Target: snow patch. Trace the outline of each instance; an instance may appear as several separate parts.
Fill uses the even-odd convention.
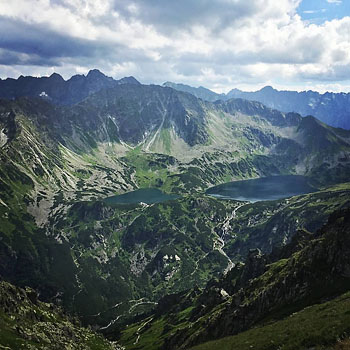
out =
[[[0,148],[4,146],[7,142],[8,140],[8,136],[5,134],[4,129],[1,129],[0,132]]]
[[[229,295],[224,289],[221,289],[220,292],[221,296],[226,299],[227,297],[228,299]]]

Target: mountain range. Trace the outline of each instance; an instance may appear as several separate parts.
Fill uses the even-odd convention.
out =
[[[185,347],[248,330],[271,312],[289,315],[288,302],[303,300],[300,310],[322,300],[314,294],[314,285],[309,281],[319,260],[310,253],[314,246],[326,257],[325,247],[333,247],[332,257],[345,253],[341,244],[346,227],[350,202],[350,131],[332,127],[311,116],[304,117],[294,112],[280,112],[261,103],[240,98],[221,99],[211,102],[168,86],[144,85],[132,77],[115,80],[94,69],[86,75],[75,76],[66,81],[57,74],[42,78],[24,77],[0,80],[0,277],[7,282],[2,287],[26,298],[22,288],[30,287],[37,291],[39,311],[45,313],[45,302],[49,302],[78,317],[84,326],[93,326],[110,339],[130,348],[154,349],[166,339],[169,349]],[[285,199],[253,203],[215,198],[205,193],[209,187],[235,180],[263,177],[275,175],[304,175],[314,192]],[[114,204],[110,197],[142,188],[153,188],[174,195],[171,200],[153,204],[140,203]],[[330,278],[330,271],[338,271],[341,288],[326,293],[323,297],[332,300],[340,296],[342,305],[346,304],[347,269],[346,260],[339,269],[337,259],[329,257],[329,268],[317,272],[320,278]],[[32,331],[27,322],[28,313],[23,319],[24,333],[12,328],[8,318],[2,318],[2,327],[8,335],[6,345]],[[291,284],[312,285],[300,298],[296,293],[290,300],[285,289],[280,289],[283,277],[290,278]],[[253,302],[241,311],[232,307],[232,301],[245,296]],[[237,328],[226,322],[235,312],[242,313],[243,320]],[[247,317],[245,311],[256,307],[255,301],[263,304],[256,318]],[[265,263],[253,273],[249,269],[251,258],[254,270],[255,254]],[[270,300],[252,298],[265,290]],[[310,274],[303,276],[301,263],[308,267]],[[339,336],[346,331],[339,327],[335,329]],[[302,232],[303,242],[294,242]],[[293,265],[298,254],[304,258]],[[41,322],[55,321],[56,315]],[[18,304],[21,309],[19,297],[10,304]],[[208,297],[209,306],[202,302]],[[162,315],[162,308],[170,312]],[[293,266],[289,274],[287,266]]]
[[[258,101],[271,108],[286,112],[295,112],[305,116],[312,115],[321,121],[329,125],[340,128],[350,129],[350,93],[339,93],[327,92],[323,94],[313,91],[304,91],[300,92],[294,91],[280,91],[268,86],[254,92],[247,92],[236,89],[232,89],[226,94],[218,94],[210,90],[203,87],[196,88],[186,85],[167,82],[162,85],[171,87],[177,90],[190,93],[197,97],[207,101],[226,100],[233,98],[240,98],[252,101]]]
[[[61,75],[54,73],[48,77],[41,77],[21,76],[17,79],[8,78],[4,80],[0,80],[0,98],[13,99],[24,96],[31,97],[40,97],[56,104],[65,105],[71,105],[81,101],[88,96],[104,88],[110,88],[124,84],[141,84],[133,77],[126,77],[119,80],[115,80],[105,75],[97,69],[93,69],[86,75],[75,75],[66,81]]]

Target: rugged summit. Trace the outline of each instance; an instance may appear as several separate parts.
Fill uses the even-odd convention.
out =
[[[81,101],[93,93],[105,88],[111,88],[123,84],[140,84],[134,77],[125,78],[118,80],[108,77],[96,69],[89,71],[87,75],[74,75],[69,80],[65,81],[61,75],[54,73],[48,77],[42,77],[38,78],[29,76],[25,77],[21,76],[17,79],[8,78],[4,80],[0,80],[0,98],[13,99],[20,97],[39,97],[43,99],[47,99],[55,103],[65,105],[71,105]]]
[[[310,115],[314,116],[323,122],[333,126],[348,129],[350,129],[350,110],[349,106],[350,98],[350,93],[337,93],[327,92],[323,94],[313,91],[304,91],[300,92],[292,91],[280,91],[268,86],[254,92],[246,92],[238,90],[231,90],[227,95],[228,98],[241,98],[258,101],[270,107],[284,112],[291,111],[297,112],[304,116]]]

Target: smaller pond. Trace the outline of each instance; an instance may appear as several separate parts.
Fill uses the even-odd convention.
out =
[[[113,204],[111,205],[120,204],[135,204],[143,202],[143,203],[150,204],[156,203],[163,202],[174,199],[179,198],[179,196],[166,194],[158,189],[150,188],[141,189],[134,191],[128,192],[124,194],[109,197],[103,200],[108,204]]]
[[[309,179],[307,177],[295,175],[286,175],[282,176],[273,176],[254,179],[230,182],[207,189],[206,193],[212,196],[219,198],[252,202],[281,199],[317,191],[317,189],[308,184]]]

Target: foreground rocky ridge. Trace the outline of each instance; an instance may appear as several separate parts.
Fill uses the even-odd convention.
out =
[[[158,349],[184,349],[211,339],[216,339],[239,333],[257,325],[271,324],[270,328],[281,319],[308,306],[334,298],[350,289],[350,261],[349,257],[350,247],[350,211],[348,209],[331,214],[327,224],[314,235],[302,230],[294,237],[290,244],[268,256],[264,255],[258,250],[252,250],[244,265],[238,265],[219,281],[211,281],[203,292],[197,289],[165,298],[160,302],[156,313],[135,326],[131,326],[122,336],[122,340],[127,344],[135,337],[134,333],[136,328],[140,327],[137,344],[129,348]],[[149,337],[151,333],[161,335],[162,344],[151,341]],[[333,333],[333,345],[346,329],[338,326],[339,334]],[[234,346],[235,337],[231,342],[223,342],[228,349]],[[305,344],[309,344],[311,335],[303,334]],[[322,339],[317,339],[314,345],[322,345]],[[308,318],[308,323],[312,324],[313,320]],[[303,348],[300,344],[296,349]],[[343,300],[349,300],[345,295]]]
[[[66,349],[93,350],[116,350],[121,349],[117,344],[105,340],[102,336],[97,334],[90,329],[84,328],[80,325],[79,320],[68,317],[62,310],[51,304],[44,303],[39,300],[36,292],[30,288],[20,289],[6,282],[2,281],[0,283],[0,349],[43,349],[47,350]]]

